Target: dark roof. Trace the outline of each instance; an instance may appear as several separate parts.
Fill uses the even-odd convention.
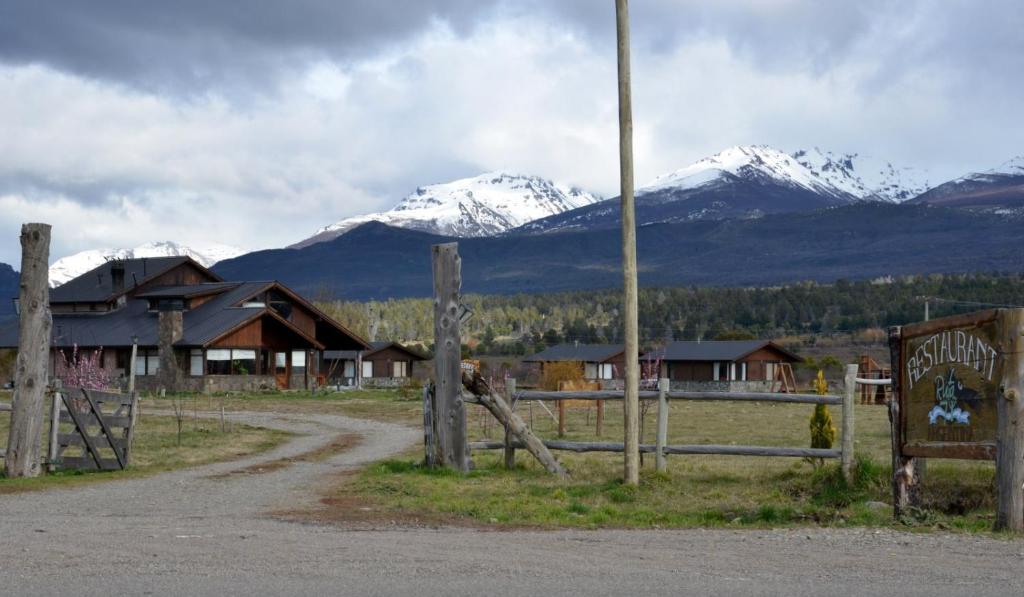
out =
[[[602,362],[618,355],[624,351],[624,346],[620,344],[562,344],[550,347],[539,353],[525,357],[523,362],[543,362],[566,361],[597,362]]]
[[[53,314],[52,344],[56,349],[76,345],[86,347],[131,347],[133,336],[137,335],[140,346],[157,346],[158,313],[148,310],[147,301],[133,298],[123,307],[111,312],[62,314]],[[251,320],[261,317],[280,318],[267,307],[244,308],[239,306],[243,301],[278,283],[264,281],[217,284],[221,293],[196,308],[183,312],[183,335],[176,346],[204,346]],[[15,319],[0,327],[0,347],[18,347],[18,321]],[[164,296],[181,296],[197,285],[160,289]],[[306,334],[281,319],[280,325],[301,336]],[[350,344],[362,345],[363,341],[352,335]]]
[[[203,296],[219,293],[237,286],[242,283],[238,282],[217,282],[215,283],[204,283],[191,285],[158,287],[146,292],[133,295],[137,298],[187,298]]]
[[[81,275],[50,291],[50,303],[99,302],[113,299],[131,288],[186,262],[191,262],[200,268],[206,269],[186,256],[178,257],[159,257],[109,261]],[[124,266],[124,288],[115,290],[111,272],[115,264]],[[211,273],[216,280],[220,278]]]
[[[325,350],[323,353],[323,357],[328,360],[355,360],[358,356],[360,351],[352,350]]]
[[[668,361],[736,361],[764,347],[771,347],[794,361],[801,360],[797,355],[768,340],[739,340],[735,341],[676,341],[670,343],[662,349],[652,351],[642,356],[644,360],[661,358]]]
[[[396,342],[382,341],[373,341],[369,343],[371,349],[363,353],[364,360],[369,360],[375,354],[389,348],[394,348],[406,353],[410,356],[417,360],[428,360],[431,356],[421,353],[419,350],[405,346]]]

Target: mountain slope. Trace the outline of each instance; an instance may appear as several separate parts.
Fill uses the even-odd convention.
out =
[[[713,220],[758,218],[770,214],[800,212],[848,204],[862,198],[843,188],[838,188],[788,154],[765,146],[737,146],[681,169],[661,176],[636,190],[636,215],[638,224],[681,222],[705,219]],[[522,231],[535,232],[588,228],[609,228],[618,226],[619,216],[618,199],[607,201],[536,221],[522,227]]]
[[[147,243],[131,249],[98,249],[85,251],[59,259],[49,267],[49,279],[51,287],[56,287],[112,259],[124,259],[150,257],[189,256],[208,268],[221,260],[239,256],[245,251],[226,245],[212,245],[194,248],[168,241]]]
[[[960,178],[947,182],[925,192],[913,199],[910,203],[935,205],[1004,214],[1024,215],[1024,156],[1019,156],[990,171],[968,174]]]
[[[298,248],[334,238],[360,225],[373,221],[385,223],[391,226],[461,237],[478,237],[495,235],[534,220],[594,203],[601,198],[578,188],[562,185],[538,177],[493,172],[451,182],[420,187],[389,211],[353,217],[323,228],[312,237],[294,245]]]
[[[879,276],[937,272],[1019,271],[1024,257],[1015,224],[1001,217],[933,207],[860,201],[850,205],[806,213],[770,215],[758,219],[713,221],[707,220],[642,226],[638,228],[640,283],[645,286],[706,285],[771,285],[807,280],[832,281],[838,278],[871,278]],[[314,296],[332,296],[359,300],[431,295],[430,246],[452,238],[369,223],[333,240],[304,248],[261,251],[220,263],[213,269],[227,279],[274,278]],[[622,280],[619,230],[590,229],[547,234],[507,234],[498,237],[459,239],[464,292],[508,293],[618,287]]]
[[[928,175],[926,171],[908,167],[896,167],[892,163],[869,156],[857,154],[839,154],[815,148],[795,152],[792,157],[811,172],[820,181],[862,200],[878,200],[898,203],[911,199],[929,189]]]

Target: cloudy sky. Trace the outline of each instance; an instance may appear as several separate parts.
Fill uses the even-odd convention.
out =
[[[54,224],[53,259],[86,248],[134,246],[153,239],[198,245],[221,242],[251,249],[281,246],[309,236],[318,228],[348,216],[389,208],[417,186],[500,169],[541,175],[613,196],[618,193],[614,11],[612,0],[178,0],[174,2],[131,0],[0,0],[0,262],[18,264],[18,226],[28,220]],[[928,169],[933,181],[995,166],[1024,152],[1024,2],[970,0],[632,0],[637,180],[641,183],[735,144],[766,143],[788,151],[809,147],[865,154]]]

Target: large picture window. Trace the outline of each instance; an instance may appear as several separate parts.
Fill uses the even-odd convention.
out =
[[[206,375],[231,375],[231,349],[209,349],[206,353]]]
[[[211,375],[253,375],[258,373],[257,360],[257,351],[253,349],[208,349],[206,353],[206,374]]]

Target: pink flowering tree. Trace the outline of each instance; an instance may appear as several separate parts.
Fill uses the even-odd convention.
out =
[[[75,344],[70,357],[62,350],[58,352],[60,357],[57,363],[57,375],[66,387],[80,387],[90,389],[102,389],[110,387],[111,381],[111,375],[102,365],[103,348],[90,352],[84,351],[80,352]]]

